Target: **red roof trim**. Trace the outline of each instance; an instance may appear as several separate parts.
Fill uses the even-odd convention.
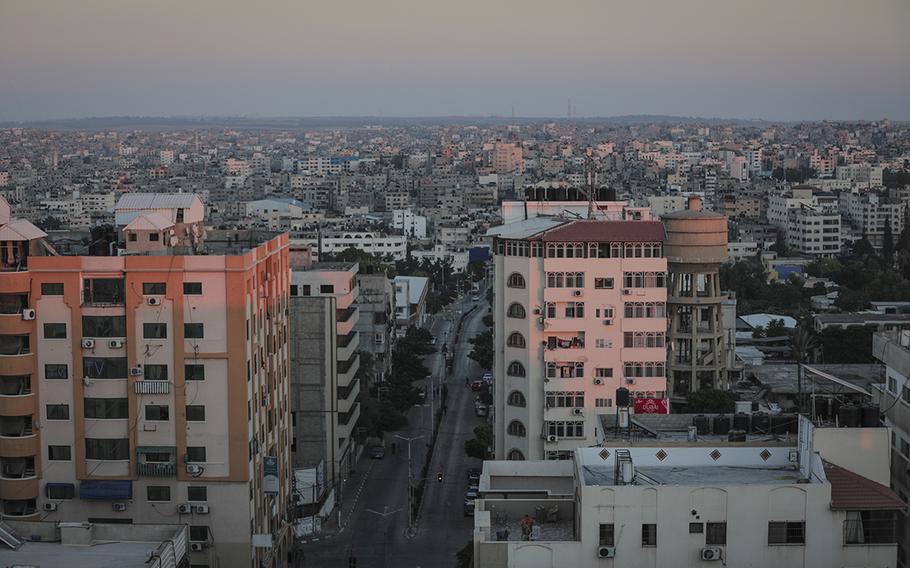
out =
[[[598,220],[577,220],[544,232],[543,237],[544,242],[664,242],[665,234],[663,223],[656,221],[620,221]]]

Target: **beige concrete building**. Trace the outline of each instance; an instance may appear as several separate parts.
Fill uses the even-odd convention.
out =
[[[290,429],[287,333],[289,271],[287,235],[262,236],[244,232],[221,233],[189,248],[168,247],[144,250],[152,234],[171,242],[155,225],[124,233],[126,255],[103,257],[55,256],[42,242],[42,233],[26,230],[23,221],[9,219],[5,202],[0,202],[0,381],[0,505],[4,517],[66,521],[188,524],[192,565],[235,566],[284,565],[290,540],[288,506],[290,495]],[[178,211],[141,213],[135,218],[176,216]]]

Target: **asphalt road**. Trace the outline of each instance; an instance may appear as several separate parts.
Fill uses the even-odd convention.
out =
[[[342,496],[342,528],[338,534],[302,545],[303,559],[299,566],[348,567],[350,557],[356,557],[358,568],[383,567],[446,567],[455,565],[455,553],[471,539],[473,519],[463,515],[463,496],[467,487],[466,468],[480,466],[480,461],[465,456],[463,442],[473,436],[473,428],[486,419],[476,417],[473,408],[474,393],[465,386],[465,377],[479,378],[483,370],[467,356],[471,350],[469,339],[483,330],[482,318],[489,305],[484,301],[472,302],[468,296],[445,312],[432,317],[428,326],[438,340],[438,351],[425,359],[425,364],[436,377],[445,377],[442,350],[444,342],[454,353],[453,373],[446,379],[449,399],[446,412],[441,423],[420,513],[414,521],[415,532],[408,531],[407,489],[408,485],[408,443],[395,437],[424,438],[410,442],[412,474],[415,479],[420,475],[431,436],[431,399],[427,397],[426,404],[412,408],[409,414],[409,426],[402,431],[386,434],[386,457],[381,460],[372,460],[366,451]],[[475,305],[479,306],[466,317],[460,336],[454,336],[459,316]],[[437,482],[437,472],[443,472],[443,483]],[[398,451],[390,451],[393,440]]]

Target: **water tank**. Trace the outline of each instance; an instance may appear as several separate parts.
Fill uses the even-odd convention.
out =
[[[750,415],[745,413],[738,413],[733,416],[733,422],[732,427],[737,430],[748,431],[750,430]]]
[[[752,415],[752,432],[758,434],[766,434],[770,432],[770,418],[768,414],[764,412],[757,412]]]
[[[708,417],[704,415],[696,415],[693,419],[693,424],[696,428],[698,435],[706,435],[710,433],[710,421]]]
[[[862,420],[862,411],[859,406],[849,405],[843,405],[838,411],[838,422],[840,427],[859,427]]]
[[[726,435],[729,431],[731,427],[731,418],[727,415],[716,415],[713,420],[713,430],[714,434],[719,435]]]
[[[728,432],[728,442],[745,442],[747,435],[745,430],[739,430],[735,429]]]
[[[862,406],[861,415],[861,423],[862,427],[880,427],[880,409],[878,405],[871,404]]]
[[[813,399],[814,413],[816,418],[823,421],[829,419],[829,399],[822,397],[816,397]]]

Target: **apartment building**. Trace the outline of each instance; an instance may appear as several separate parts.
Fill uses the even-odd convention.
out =
[[[890,486],[904,503],[910,503],[910,477],[907,472],[910,471],[910,331],[876,333],[873,337],[873,354],[886,368],[886,383],[872,386],[873,399],[879,406],[884,416],[884,425],[891,429],[890,450],[891,459]],[[899,528],[898,568],[910,566],[910,522],[905,515],[900,517]]]
[[[623,439],[574,450],[573,460],[516,462],[486,461],[479,482],[479,494],[474,513],[474,566],[481,568],[529,567],[576,568],[618,566],[633,568],[726,566],[828,568],[835,566],[872,566],[892,568],[897,565],[897,521],[906,505],[888,487],[888,432],[886,428],[816,428],[801,416],[798,434],[788,440],[746,435],[741,441],[733,441],[726,435],[694,441],[656,431],[657,439],[646,438],[631,444]]]
[[[355,303],[360,313],[355,327],[361,338],[360,350],[371,355],[373,362],[373,382],[382,382],[391,368],[391,352],[394,344],[395,332],[395,305],[396,297],[394,285],[387,277],[385,273],[373,274],[357,273],[357,285],[361,293]]]
[[[817,207],[803,205],[789,210],[785,238],[787,247],[805,256],[816,257],[834,257],[840,255],[842,242],[841,227],[841,216],[837,213],[827,212]]]
[[[667,262],[663,255],[664,227],[657,221],[570,221],[554,217],[536,217],[492,229],[496,277],[494,287],[495,458],[512,460],[567,459],[575,448],[592,444],[598,433],[597,415],[615,413],[614,399],[619,386],[630,388],[636,397],[664,398],[666,392]]]
[[[395,298],[394,308],[396,335],[403,337],[409,327],[422,327],[427,319],[426,302],[431,281],[426,277],[410,276],[396,276],[393,281]]]
[[[836,167],[836,178],[839,180],[849,181],[853,183],[855,187],[862,188],[874,188],[883,186],[883,166],[875,166],[868,164],[848,164]]]
[[[5,517],[66,521],[188,524],[193,566],[236,566],[285,565],[292,536],[289,530],[290,429],[287,334],[288,270],[288,237],[237,232],[211,234],[205,243],[185,248],[170,231],[193,226],[164,222],[178,216],[178,208],[141,211],[123,230],[123,256],[56,256],[35,227],[10,217],[8,205],[0,199],[0,386],[0,471],[0,506]]]
[[[330,488],[338,488],[341,480],[347,477],[361,451],[354,438],[360,414],[359,396],[361,385],[356,377],[359,367],[360,333],[354,328],[360,318],[357,303],[359,296],[357,263],[321,262],[308,265],[295,265],[291,275],[290,322],[289,339],[290,343],[291,411],[293,415],[293,462],[295,468],[311,468],[324,464],[326,484]]]
[[[388,257],[396,261],[405,259],[407,254],[407,237],[403,235],[391,235],[368,231],[331,231],[320,234],[316,239],[304,240],[302,244],[312,244],[319,254],[337,254],[352,248],[382,257]]]
[[[905,216],[906,202],[890,198],[884,193],[871,193],[857,194],[843,191],[840,195],[840,212],[856,233],[863,235],[877,251],[882,249],[884,241],[884,236],[889,225],[894,242],[903,230]]]
[[[782,194],[774,195],[769,196],[768,200],[767,219],[770,224],[785,230],[789,222],[789,216],[790,210],[813,205],[813,188],[797,186]]]
[[[496,141],[492,146],[490,158],[490,163],[493,173],[501,174],[520,173],[524,173],[524,165],[522,148],[520,143],[512,143],[500,141]]]

